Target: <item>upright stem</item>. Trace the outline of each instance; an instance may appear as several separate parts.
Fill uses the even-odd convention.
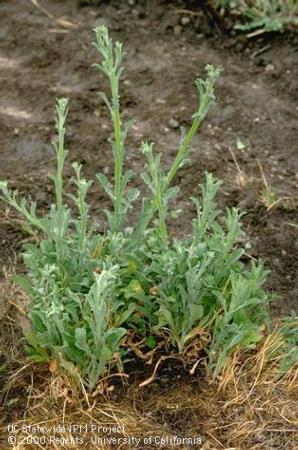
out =
[[[62,175],[63,167],[63,161],[61,157],[59,158],[58,156],[57,163],[56,184],[56,199],[57,211],[61,211],[63,203],[63,179]],[[63,128],[59,128],[58,133],[58,140],[59,138],[58,147],[58,155],[61,155],[64,149],[64,132]]]
[[[123,155],[123,150],[121,128],[121,124],[120,109],[119,100],[118,83],[116,78],[114,74],[112,74],[110,79],[111,91],[112,93],[113,111],[112,117],[113,121],[114,133],[115,145],[114,152],[115,150],[114,173],[114,186],[115,208],[115,214],[116,218],[115,229],[114,231],[119,231],[121,226],[122,216],[122,207],[121,203],[122,195],[122,189],[121,185],[122,177]]]
[[[122,44],[116,41],[115,46],[110,38],[107,27],[103,25],[95,29],[97,42],[96,40],[95,46],[102,57],[102,63],[95,65],[108,77],[111,91],[111,99],[109,100],[104,93],[100,93],[110,112],[113,124],[114,134],[113,150],[114,152],[114,175],[113,202],[114,210],[111,223],[112,230],[115,232],[120,232],[124,214],[122,201],[123,189],[123,168],[124,146],[124,138],[123,136],[120,112],[119,83],[120,76],[123,69],[121,65],[122,57]]]
[[[175,176],[180,166],[183,161],[188,150],[192,140],[194,136],[202,122],[202,119],[198,116],[193,122],[191,127],[186,136],[183,140],[180,146],[176,157],[166,177],[164,188],[167,189],[171,183]]]
[[[162,196],[160,190],[157,194],[157,205],[159,224],[160,233],[163,246],[166,247],[167,245],[167,235],[166,216],[164,208],[162,204]]]
[[[67,112],[68,99],[62,98],[58,100],[56,108],[57,113],[56,124],[57,129],[58,133],[58,144],[55,144],[57,163],[57,167],[56,174],[54,180],[55,184],[56,204],[57,210],[61,212],[63,205],[63,175],[62,177],[64,163],[67,152],[64,147],[65,141],[65,123],[68,111]]]

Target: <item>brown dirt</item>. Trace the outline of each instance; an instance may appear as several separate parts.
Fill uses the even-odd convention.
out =
[[[187,231],[194,211],[187,197],[196,193],[204,171],[209,170],[224,181],[219,197],[220,206],[239,206],[247,212],[243,222],[252,246],[248,253],[255,258],[262,258],[271,270],[267,287],[281,297],[271,308],[274,318],[297,310],[298,228],[297,224],[298,190],[297,118],[298,36],[263,36],[254,41],[241,37],[223,35],[209,23],[203,14],[184,16],[191,19],[187,25],[181,26],[181,14],[174,2],[142,1],[130,7],[126,1],[102,3],[98,6],[79,8],[75,0],[40,0],[40,4],[55,17],[50,17],[27,0],[0,1],[1,35],[0,60],[1,77],[0,92],[0,179],[9,179],[10,186],[35,199],[43,210],[53,200],[53,188],[46,175],[54,170],[54,153],[50,143],[55,134],[53,116],[56,97],[66,96],[70,97],[70,111],[67,130],[67,141],[70,159],[65,170],[67,185],[71,175],[70,162],[76,160],[82,163],[86,175],[91,178],[99,171],[112,172],[112,158],[107,140],[110,130],[108,114],[97,94],[98,90],[106,86],[102,76],[90,65],[98,58],[90,43],[93,39],[92,28],[102,23],[107,24],[113,37],[125,43],[125,72],[122,82],[122,104],[124,117],[135,117],[135,123],[128,141],[127,163],[139,174],[144,162],[138,146],[142,139],[151,139],[162,152],[165,165],[173,158],[180,134],[169,122],[173,117],[180,125],[189,125],[191,115],[198,103],[193,80],[203,74],[206,63],[223,66],[224,71],[217,85],[217,102],[194,143],[191,155],[191,164],[178,174],[177,181],[182,187],[176,205],[183,208],[184,214],[175,226],[178,233]],[[15,215],[0,204],[0,263],[5,268],[13,266],[21,269],[20,248],[27,236]],[[267,181],[281,201],[268,211],[260,199],[260,192],[264,188],[258,160],[263,168]],[[93,186],[90,198],[94,215],[100,218],[106,199],[97,186]],[[6,333],[0,344],[3,348],[16,321],[10,306],[8,322],[4,316],[8,312],[1,306],[1,324],[6,323]],[[187,404],[179,413],[166,411],[171,416],[167,421],[175,432],[175,423],[181,419],[183,427],[187,416]],[[213,432],[227,447],[240,442],[241,448],[251,448],[240,440],[240,429],[237,439]],[[232,149],[247,180],[241,184],[241,178],[231,154]],[[274,444],[268,446],[263,442],[258,448],[295,448]],[[243,152],[235,148],[238,137],[246,144]],[[54,19],[70,20],[77,27],[71,28]],[[218,410],[223,404],[220,398],[212,407]],[[16,296],[3,285],[6,290],[5,298]],[[213,431],[211,416],[206,434]],[[226,421],[222,409],[218,423]],[[13,395],[24,399],[24,391]],[[17,362],[19,356],[12,353],[11,358]],[[19,341],[14,334],[14,344],[16,349]],[[189,389],[195,392],[195,386],[188,383]],[[154,427],[160,421],[155,415]],[[212,439],[210,448],[217,448]],[[257,414],[250,420],[257,421]]]

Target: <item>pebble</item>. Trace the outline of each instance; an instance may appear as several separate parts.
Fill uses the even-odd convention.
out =
[[[136,2],[134,1],[136,0],[128,0],[128,5],[130,6],[134,6]]]
[[[174,25],[173,31],[174,35],[180,35],[182,31],[182,29],[181,25],[176,25],[175,27]]]
[[[131,11],[133,16],[135,17],[133,18],[139,19],[141,15],[141,13],[137,8],[133,8],[135,9],[131,9],[133,10]]]
[[[181,25],[185,26],[189,24],[191,20],[189,17],[182,17],[180,23],[181,21]]]
[[[205,39],[203,38],[205,37],[204,33],[199,33],[196,35],[196,39],[199,40]]]
[[[273,72],[275,69],[274,65],[272,64],[268,64],[265,68],[265,72]]]
[[[238,42],[234,45],[236,46],[234,47],[236,52],[239,52],[244,51],[244,50],[246,46],[246,44],[242,42]]]
[[[168,126],[173,129],[175,129],[179,128],[179,123],[176,119],[172,118],[168,121]]]
[[[47,198],[47,196],[45,192],[37,192],[36,196],[35,197],[36,201],[41,203],[46,202]]]

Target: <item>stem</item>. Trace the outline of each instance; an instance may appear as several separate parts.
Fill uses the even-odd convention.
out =
[[[55,144],[57,162],[57,166],[56,175],[54,179],[55,186],[56,202],[57,211],[61,212],[63,205],[63,175],[62,177],[64,163],[67,152],[64,147],[65,141],[65,127],[64,127],[68,111],[67,112],[68,99],[62,98],[58,100],[56,108],[57,113],[56,124],[57,129],[58,133],[58,144]]]
[[[197,117],[193,122],[191,127],[186,136],[183,140],[180,146],[176,157],[166,177],[164,188],[167,189],[174,178],[180,166],[183,161],[188,150],[192,140],[203,120],[203,118]]]
[[[62,175],[63,167],[63,161],[61,157],[58,157],[57,162],[56,184],[56,200],[57,210],[61,212],[63,201],[63,179]],[[59,138],[58,136],[59,141],[58,146],[58,155],[62,155],[64,148],[64,132],[63,128],[59,128],[58,133]]]
[[[110,78],[110,83],[112,95],[113,107],[113,115],[112,113],[114,131],[115,145],[114,177],[114,186],[115,208],[115,214],[116,218],[114,228],[115,226],[114,232],[120,231],[122,219],[122,206],[121,202],[122,198],[122,189],[121,185],[122,177],[123,155],[122,135],[121,130],[121,124],[120,109],[119,100],[118,85],[118,81],[113,72]]]
[[[149,222],[152,217],[151,212],[158,211],[158,226],[162,243],[167,248],[167,238],[166,215],[166,206],[163,201],[163,194],[164,190],[163,185],[163,179],[160,166],[160,154],[154,159],[153,152],[153,143],[148,145],[145,141],[142,145],[142,151],[146,154],[148,162],[148,167],[151,179],[148,184],[153,194],[153,207],[150,212],[149,217]],[[145,223],[147,224],[147,220]]]
[[[83,251],[85,247],[86,234],[87,228],[87,214],[86,207],[85,203],[84,198],[81,194],[80,196],[79,201],[79,206],[81,215],[80,220],[80,238],[79,236],[80,244],[80,249]]]
[[[164,210],[164,206],[162,204],[162,198],[160,190],[160,188],[157,193],[156,199],[157,205],[158,214],[159,222],[159,226],[162,243],[163,243],[164,247],[167,247],[167,232],[166,219],[165,221],[166,215]]]

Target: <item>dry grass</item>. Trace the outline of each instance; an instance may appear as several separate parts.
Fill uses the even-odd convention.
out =
[[[21,335],[20,324],[21,320],[19,316],[23,310],[23,306],[26,300],[23,294],[19,288],[11,282],[11,273],[8,274],[4,269],[0,275],[0,368],[5,364],[11,364],[19,361],[21,353],[20,348],[20,339]],[[0,376],[2,372],[0,369]]]
[[[298,367],[294,368],[284,376],[278,376],[278,359],[275,350],[282,345],[282,338],[277,334],[270,335],[256,353],[237,355],[220,379],[213,380],[205,375],[205,371],[199,368],[194,376],[177,368],[177,364],[171,367],[146,387],[138,386],[149,375],[142,373],[141,362],[130,375],[129,380],[115,378],[110,380],[110,389],[95,397],[75,392],[67,379],[50,372],[48,367],[30,364],[24,359],[19,342],[20,335],[15,312],[8,301],[21,294],[7,280],[2,283],[0,293],[2,301],[1,346],[6,349],[6,370],[2,377],[2,405],[0,409],[0,434],[3,448],[18,450],[42,448],[51,450],[91,448],[104,450],[113,448],[126,449],[175,448],[168,445],[144,445],[144,438],[151,436],[201,436],[202,445],[175,447],[180,449],[197,448],[207,450],[234,449],[267,450],[297,449],[298,437]],[[61,441],[42,443],[26,444],[26,439],[46,435],[47,439],[54,432],[36,433],[28,428],[16,434],[18,440],[14,446],[7,445],[7,425],[14,423],[18,428],[32,426],[56,427],[55,437]],[[91,432],[91,424],[101,427],[108,426],[119,426],[118,432],[113,435],[118,438],[142,439],[138,445],[120,443],[116,446],[100,443],[88,443],[92,437],[110,436],[101,429]],[[80,424],[89,428],[77,431],[66,426]],[[7,309],[2,310],[4,297]],[[64,447],[61,438],[69,441]],[[84,439],[84,446],[75,439]]]

